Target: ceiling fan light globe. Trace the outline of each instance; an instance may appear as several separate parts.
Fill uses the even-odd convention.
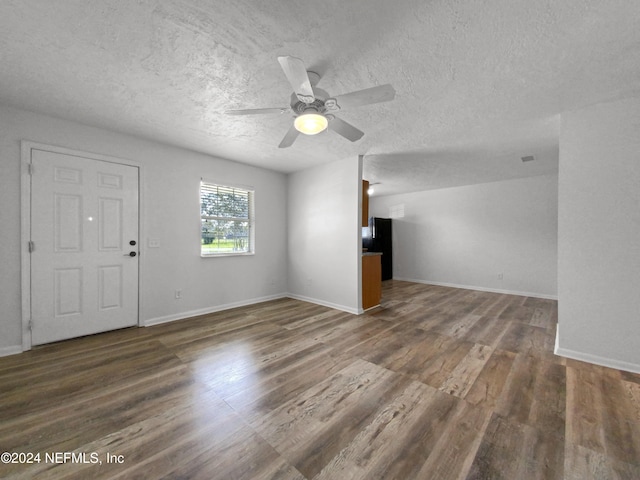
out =
[[[301,133],[308,135],[315,135],[327,129],[328,125],[328,120],[323,114],[315,113],[304,113],[295,118],[294,123],[295,128]]]

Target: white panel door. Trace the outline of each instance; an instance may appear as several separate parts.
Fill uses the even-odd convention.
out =
[[[138,321],[138,168],[130,166],[76,156],[33,149],[31,157],[31,238],[33,249],[31,256],[31,300],[32,344],[36,345],[136,325]]]

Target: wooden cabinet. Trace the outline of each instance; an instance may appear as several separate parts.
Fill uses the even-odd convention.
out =
[[[365,180],[362,180],[362,227],[368,227],[369,209],[369,196],[368,194],[369,182]]]
[[[367,309],[376,306],[380,304],[382,291],[381,278],[381,255],[362,255],[362,308],[366,310]]]

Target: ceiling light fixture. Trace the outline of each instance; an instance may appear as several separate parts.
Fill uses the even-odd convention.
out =
[[[306,110],[302,114],[295,118],[294,123],[295,128],[301,133],[308,135],[315,135],[327,129],[328,125],[328,121],[327,117],[320,113],[313,107],[305,109]]]

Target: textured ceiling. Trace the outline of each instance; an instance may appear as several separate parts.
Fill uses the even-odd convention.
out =
[[[559,113],[593,103],[640,94],[640,2],[633,0],[439,0],[357,0],[299,1],[217,0],[1,0],[0,5],[0,103],[136,135],[283,172],[289,172],[364,153],[364,176],[378,185],[379,194],[412,191],[535,175],[558,171]],[[397,93],[394,101],[341,112],[339,116],[364,131],[366,135],[354,144],[330,131],[313,137],[300,137],[290,149],[276,148],[292,122],[289,115],[235,117],[222,113],[228,109],[288,106],[291,89],[276,59],[278,55],[294,55],[322,76],[319,85],[333,96],[391,82]],[[536,161],[522,163],[520,157],[534,154]]]

